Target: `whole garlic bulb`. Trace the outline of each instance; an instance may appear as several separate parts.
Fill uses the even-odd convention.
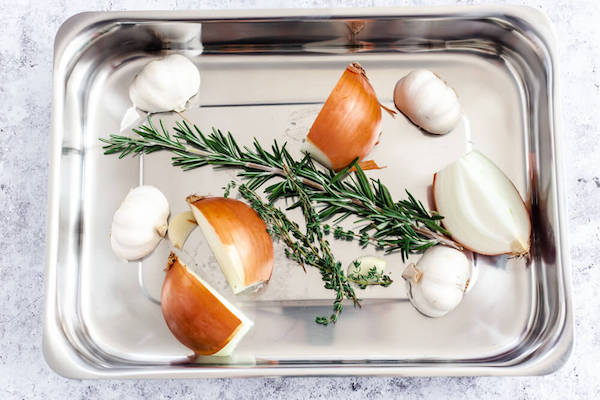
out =
[[[411,72],[397,82],[394,91],[394,100],[396,107],[416,125],[433,134],[444,134],[450,132],[458,123],[461,113],[461,109],[455,91],[430,70],[419,69]]]
[[[430,317],[440,317],[452,310],[460,303],[469,284],[472,269],[471,262],[462,252],[449,247],[438,245],[427,250],[416,264],[409,264],[403,272],[402,277],[407,281],[409,298],[414,307],[423,314]]]
[[[185,108],[187,101],[199,91],[200,83],[200,74],[196,66],[187,57],[177,54],[173,54],[158,60],[152,61],[146,65],[133,81],[129,89],[130,99],[137,108],[151,113],[173,111],[182,112]]]
[[[153,186],[139,186],[129,192],[120,206],[114,213],[111,230],[111,246],[114,253],[123,260],[137,260],[151,253],[164,236],[167,230],[167,220],[169,213],[169,206],[167,200],[160,190]]]

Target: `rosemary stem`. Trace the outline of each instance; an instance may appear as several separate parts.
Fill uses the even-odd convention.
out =
[[[451,239],[445,236],[435,233],[428,228],[411,223],[412,228],[426,237],[435,240],[444,245],[461,251],[464,249]],[[288,176],[284,168],[280,168],[262,165],[257,163],[247,162],[244,167],[271,173],[280,176],[284,177]],[[304,184],[322,192],[326,191],[325,187],[320,184],[319,183],[304,177],[299,180]],[[189,146],[184,146],[184,151],[188,153],[206,157],[212,154]],[[354,198],[350,200],[354,204],[363,207],[367,206],[364,202]],[[372,206],[378,211],[382,211],[382,208],[373,204]]]
[[[438,241],[439,243],[444,245],[455,249],[460,251],[464,250],[463,247],[451,239],[445,236],[436,233],[432,231],[427,227],[417,226],[413,224],[413,229],[418,232],[425,236]]]
[[[149,118],[148,123],[132,130],[139,136],[135,138],[112,134],[109,139],[103,139],[105,154],[118,154],[121,158],[131,154],[146,154],[165,149],[174,153],[172,164],[187,170],[210,164],[211,165],[243,169],[242,178],[254,188],[258,188],[275,176],[285,178],[284,183],[271,185],[267,190],[270,202],[283,197],[298,196],[299,190],[289,187],[289,175],[302,189],[311,207],[313,201],[324,207],[317,213],[317,219],[339,215],[338,221],[352,215],[359,217],[361,221],[371,221],[370,228],[376,231],[377,244],[382,243],[391,251],[399,250],[405,258],[410,252],[421,252],[437,243],[461,250],[461,246],[452,240],[440,224],[440,217],[431,214],[407,191],[408,200],[394,202],[388,189],[378,180],[369,180],[358,164],[337,173],[330,171],[319,171],[308,156],[299,161],[294,160],[285,147],[275,141],[270,152],[255,140],[252,147],[240,147],[229,133],[225,135],[217,130],[206,136],[187,119],[176,125],[174,137],[170,135],[161,122],[159,127],[155,127]],[[290,175],[283,168],[287,165],[293,171]],[[354,171],[354,175],[347,176],[350,171]]]

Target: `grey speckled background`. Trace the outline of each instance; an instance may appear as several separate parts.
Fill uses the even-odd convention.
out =
[[[514,378],[328,378],[113,381],[73,381],[62,378],[48,368],[41,355],[41,314],[43,299],[44,253],[49,133],[50,129],[52,54],[53,37],[61,23],[72,14],[88,10],[222,8],[327,7],[450,4],[454,1],[298,0],[294,2],[238,0],[186,1],[118,1],[86,0],[12,1],[2,0],[0,38],[0,255],[0,399],[175,398],[216,398],[227,399],[250,398],[475,398],[600,398],[600,158],[600,6],[596,0],[578,1],[530,1],[514,2],[542,9],[554,23],[558,39],[560,76],[562,131],[567,171],[565,178],[569,204],[569,227],[575,299],[576,343],[572,357],[562,369],[550,376]],[[461,4],[481,2],[457,1]]]

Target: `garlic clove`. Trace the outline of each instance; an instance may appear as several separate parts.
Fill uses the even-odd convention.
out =
[[[137,260],[151,253],[163,237],[166,231],[169,208],[168,202],[164,195],[155,186],[140,186],[131,190],[127,195],[118,209],[114,212],[111,229],[111,246],[114,253],[120,258],[126,260]]]
[[[368,274],[371,269],[375,268],[378,273],[382,274],[385,272],[386,264],[387,264],[385,260],[375,256],[361,256],[349,264],[347,270],[347,274],[353,274],[358,273],[364,275]],[[356,261],[358,264],[358,269],[355,263]]]
[[[356,158],[362,159],[370,152],[377,142],[381,132],[381,122],[382,116],[381,107],[363,68],[357,62],[348,66],[327,99],[312,126],[307,136],[304,151],[310,154],[314,159],[330,169],[339,170],[347,166]]]
[[[204,197],[193,195],[187,198],[193,215],[216,258],[232,290],[236,294],[262,285],[269,281],[273,268],[273,244],[271,238],[267,232],[265,223],[251,207],[238,200],[220,197]]]
[[[129,89],[130,98],[136,108],[152,113],[174,111],[180,112],[184,110],[189,99],[198,93],[200,86],[200,74],[193,62],[186,57],[178,54],[173,54],[160,59],[149,62],[135,78]]]
[[[190,211],[186,211],[176,215],[169,221],[168,234],[169,239],[175,248],[181,249],[182,248],[189,235],[197,226],[193,213]]]
[[[527,208],[513,184],[495,164],[478,151],[471,151],[449,166],[435,174],[433,186],[434,198],[437,211],[444,216],[443,225],[452,235],[453,239],[472,251],[487,255],[509,254],[520,255],[528,253],[530,247],[531,221]]]
[[[431,71],[420,69],[411,72],[398,81],[394,89],[394,102],[397,108],[415,124],[428,132],[435,134],[446,134],[456,127],[461,115],[461,107],[455,92],[442,80]]]
[[[411,303],[419,312],[430,317],[442,317],[459,305],[469,284],[472,269],[471,262],[461,251],[439,245],[428,249],[416,264],[409,264],[402,273],[407,285],[408,296]]]
[[[168,327],[177,339],[197,355],[230,356],[241,340],[253,326],[253,322],[196,274],[181,263],[175,254],[171,253],[167,266],[167,271],[163,284],[161,294],[161,310]]]

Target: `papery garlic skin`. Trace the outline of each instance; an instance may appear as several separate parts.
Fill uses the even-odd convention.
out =
[[[151,253],[164,236],[167,230],[167,219],[169,215],[169,205],[167,200],[160,190],[153,186],[139,186],[129,192],[113,216],[111,231],[111,246],[114,253],[123,260],[137,260]]]
[[[180,112],[184,110],[189,99],[198,93],[200,86],[200,74],[194,63],[184,56],[177,54],[173,54],[158,60],[150,61],[135,78],[129,89],[129,96],[134,105],[141,110],[151,113],[174,111]]]
[[[442,224],[451,234],[453,239],[472,251],[487,255],[497,255],[501,254],[522,255],[529,252],[531,242],[530,238],[532,229],[530,215],[519,193],[507,176],[490,160],[478,151],[471,151],[434,175],[433,192],[436,209],[443,217]]]
[[[428,249],[417,263],[408,265],[401,276],[406,280],[409,298],[412,305],[423,314],[430,317],[442,317],[459,305],[469,284],[472,270],[471,262],[462,252],[446,246],[439,245]]]
[[[397,82],[394,91],[394,102],[397,108],[415,124],[428,132],[435,134],[446,134],[456,127],[461,115],[461,108],[454,90],[447,86],[445,82],[432,72],[424,69],[420,69],[411,72]]]

